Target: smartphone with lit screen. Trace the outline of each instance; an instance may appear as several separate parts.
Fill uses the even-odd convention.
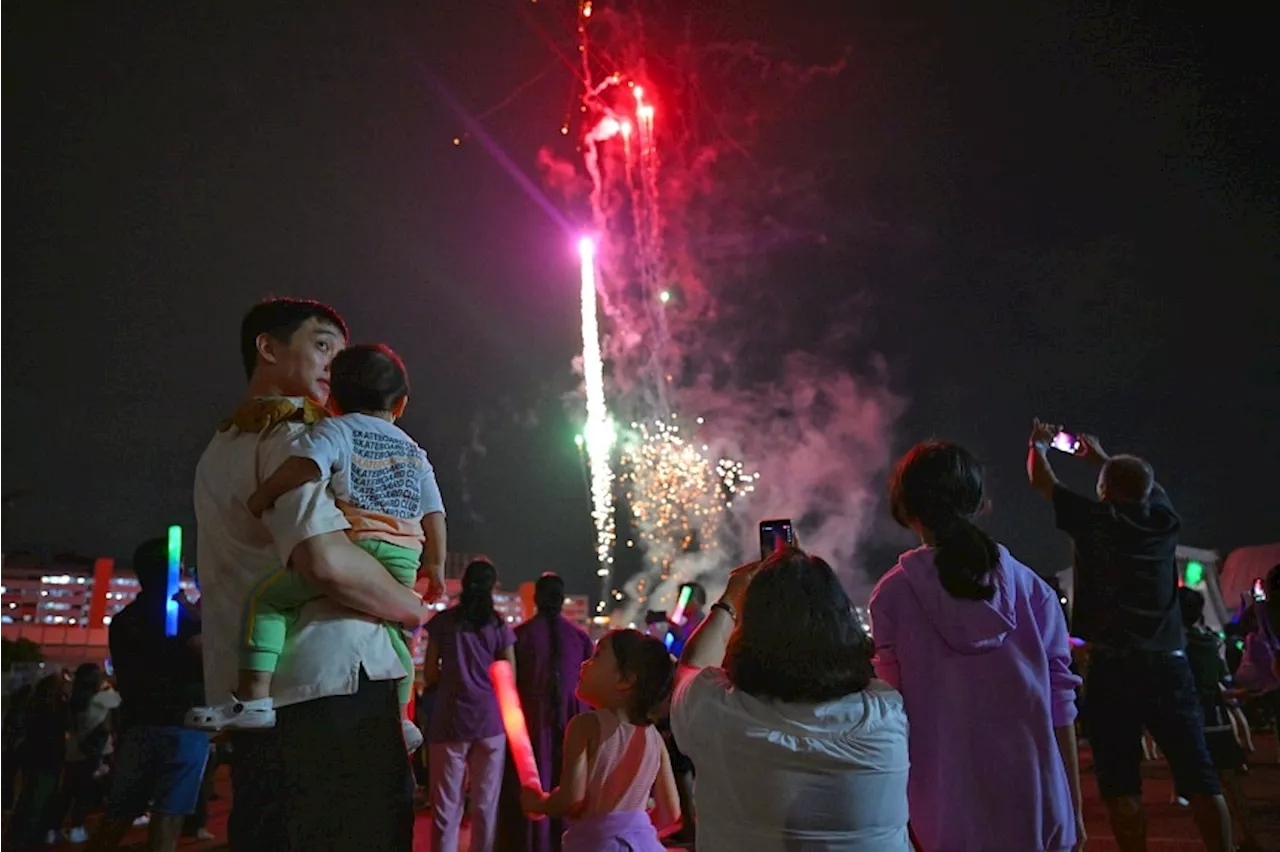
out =
[[[1076,436],[1064,431],[1059,431],[1054,437],[1050,443],[1053,448],[1065,453],[1071,454],[1075,454],[1081,449],[1081,442]]]
[[[760,550],[762,559],[768,558],[779,550],[794,545],[794,537],[791,519],[772,519],[759,522],[759,528]]]
[[[1264,581],[1260,578],[1256,578],[1253,583],[1252,588],[1252,594],[1255,601],[1266,601],[1266,595]]]

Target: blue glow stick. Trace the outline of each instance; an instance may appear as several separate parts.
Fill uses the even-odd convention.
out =
[[[168,568],[166,588],[165,621],[165,635],[171,637],[177,636],[178,628],[179,603],[174,599],[181,590],[180,583],[182,545],[182,528],[178,525],[171,525],[168,529]]]

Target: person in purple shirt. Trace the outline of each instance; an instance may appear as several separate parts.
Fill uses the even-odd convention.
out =
[[[581,665],[593,656],[594,644],[585,631],[562,616],[566,587],[560,575],[548,571],[537,580],[534,593],[535,616],[516,628],[517,685],[543,790],[555,788],[560,778],[564,733],[570,719],[591,709],[574,693]],[[498,847],[515,852],[558,852],[566,825],[563,819],[550,818],[534,821],[526,818],[520,806],[520,789],[518,777],[513,766],[504,776],[502,832]]]
[[[1084,842],[1075,729],[1075,690],[1081,680],[1069,670],[1071,659],[1066,620],[1056,595],[1044,581],[972,522],[985,505],[982,464],[962,447],[943,441],[918,444],[899,461],[890,484],[893,519],[920,535],[924,546],[907,552],[880,581],[869,599],[877,675],[902,692],[910,728],[908,794],[912,829],[922,852],[1037,851],[1080,849]]]
[[[426,688],[439,687],[428,731],[430,791],[433,812],[432,849],[436,852],[456,852],[464,799],[463,780],[469,771],[471,807],[471,851],[492,852],[496,833],[498,799],[501,788],[506,739],[497,701],[489,674],[489,665],[500,658],[515,666],[515,634],[495,609],[492,594],[497,581],[497,570],[489,560],[480,557],[465,567],[459,604],[435,616],[428,624],[429,641],[423,666]]]

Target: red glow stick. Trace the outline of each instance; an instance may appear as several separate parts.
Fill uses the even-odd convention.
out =
[[[506,660],[497,660],[490,665],[489,672],[500,708],[503,724],[519,779],[522,787],[542,789],[539,773],[533,753],[522,707],[515,683],[513,669]]]

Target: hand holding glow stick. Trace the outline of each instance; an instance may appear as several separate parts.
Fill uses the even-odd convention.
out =
[[[515,683],[513,669],[506,660],[497,660],[490,665],[489,672],[494,687],[513,760],[522,787],[541,790],[541,783],[529,736],[523,711]]]

